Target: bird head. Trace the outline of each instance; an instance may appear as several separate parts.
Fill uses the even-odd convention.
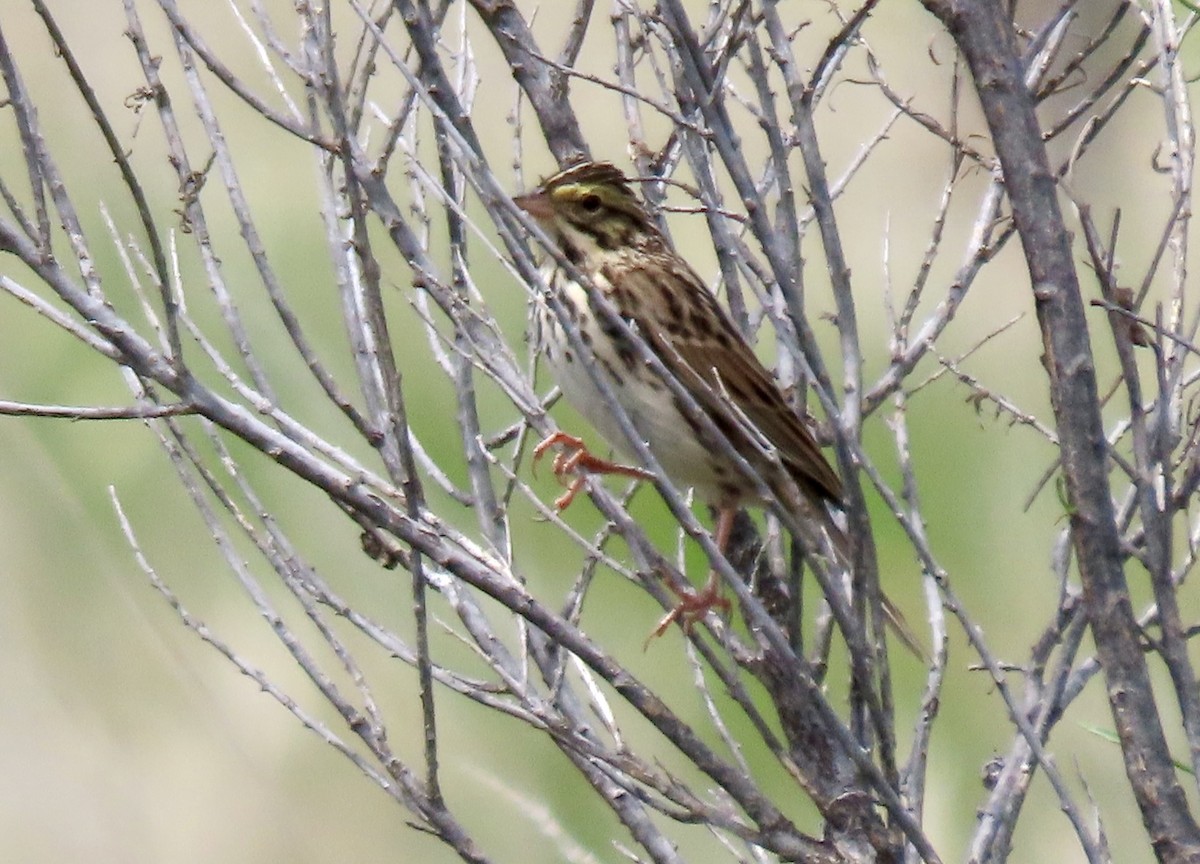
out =
[[[570,259],[581,264],[616,250],[644,246],[647,240],[660,238],[645,209],[631,188],[628,180],[618,168],[608,162],[586,162],[572,166],[545,180],[533,192],[514,198],[515,203],[536,220],[555,240]]]

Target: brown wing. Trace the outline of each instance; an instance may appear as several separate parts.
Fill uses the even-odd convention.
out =
[[[621,311],[637,323],[640,331],[653,341],[665,341],[669,348],[658,352],[670,368],[677,365],[676,355],[688,369],[674,370],[685,382],[691,373],[700,376],[710,388],[706,394],[698,394],[701,405],[712,405],[722,392],[728,393],[739,409],[778,451],[800,488],[816,500],[827,499],[840,504],[842,497],[842,482],[822,454],[812,434],[792,410],[771,377],[698,276],[679,257],[666,252],[660,262],[670,277],[655,268],[637,267],[609,281],[623,287],[612,296]]]

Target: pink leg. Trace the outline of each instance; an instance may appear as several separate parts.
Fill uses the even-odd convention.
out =
[[[569,484],[566,492],[555,501],[556,510],[562,511],[571,503],[583,486],[584,479],[581,473],[613,474],[640,479],[653,479],[653,474],[641,468],[619,464],[593,456],[588,450],[583,440],[557,430],[534,447],[533,458],[535,463],[545,456],[546,452],[555,445],[564,445],[566,451],[556,454],[552,466],[556,477],[562,479],[569,474],[576,475]]]
[[[715,569],[711,569],[704,588],[697,592],[680,593],[680,603],[663,617],[647,639],[646,644],[663,634],[671,624],[677,620],[681,621],[685,631],[689,631],[694,624],[702,619],[714,606],[729,611],[731,603],[721,595],[719,576]],[[728,544],[737,510],[725,508],[719,511],[714,536],[718,550],[724,555]]]

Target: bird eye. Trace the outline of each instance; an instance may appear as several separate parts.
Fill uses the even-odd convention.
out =
[[[584,210],[593,213],[597,212],[601,206],[601,199],[598,194],[592,193],[585,196],[581,201],[581,205]]]

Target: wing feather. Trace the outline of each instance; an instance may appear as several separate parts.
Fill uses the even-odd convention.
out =
[[[641,266],[612,276],[610,284],[624,286],[612,298],[620,310],[649,340],[666,344],[657,353],[686,384],[698,377],[708,386],[694,389],[701,404],[712,409],[722,398],[720,394],[727,393],[739,409],[777,450],[799,487],[815,498],[841,503],[842,487],[839,477],[826,460],[810,431],[789,405],[776,384],[717,301],[694,272],[673,255],[661,261],[670,271]],[[680,360],[686,368],[678,369]]]

